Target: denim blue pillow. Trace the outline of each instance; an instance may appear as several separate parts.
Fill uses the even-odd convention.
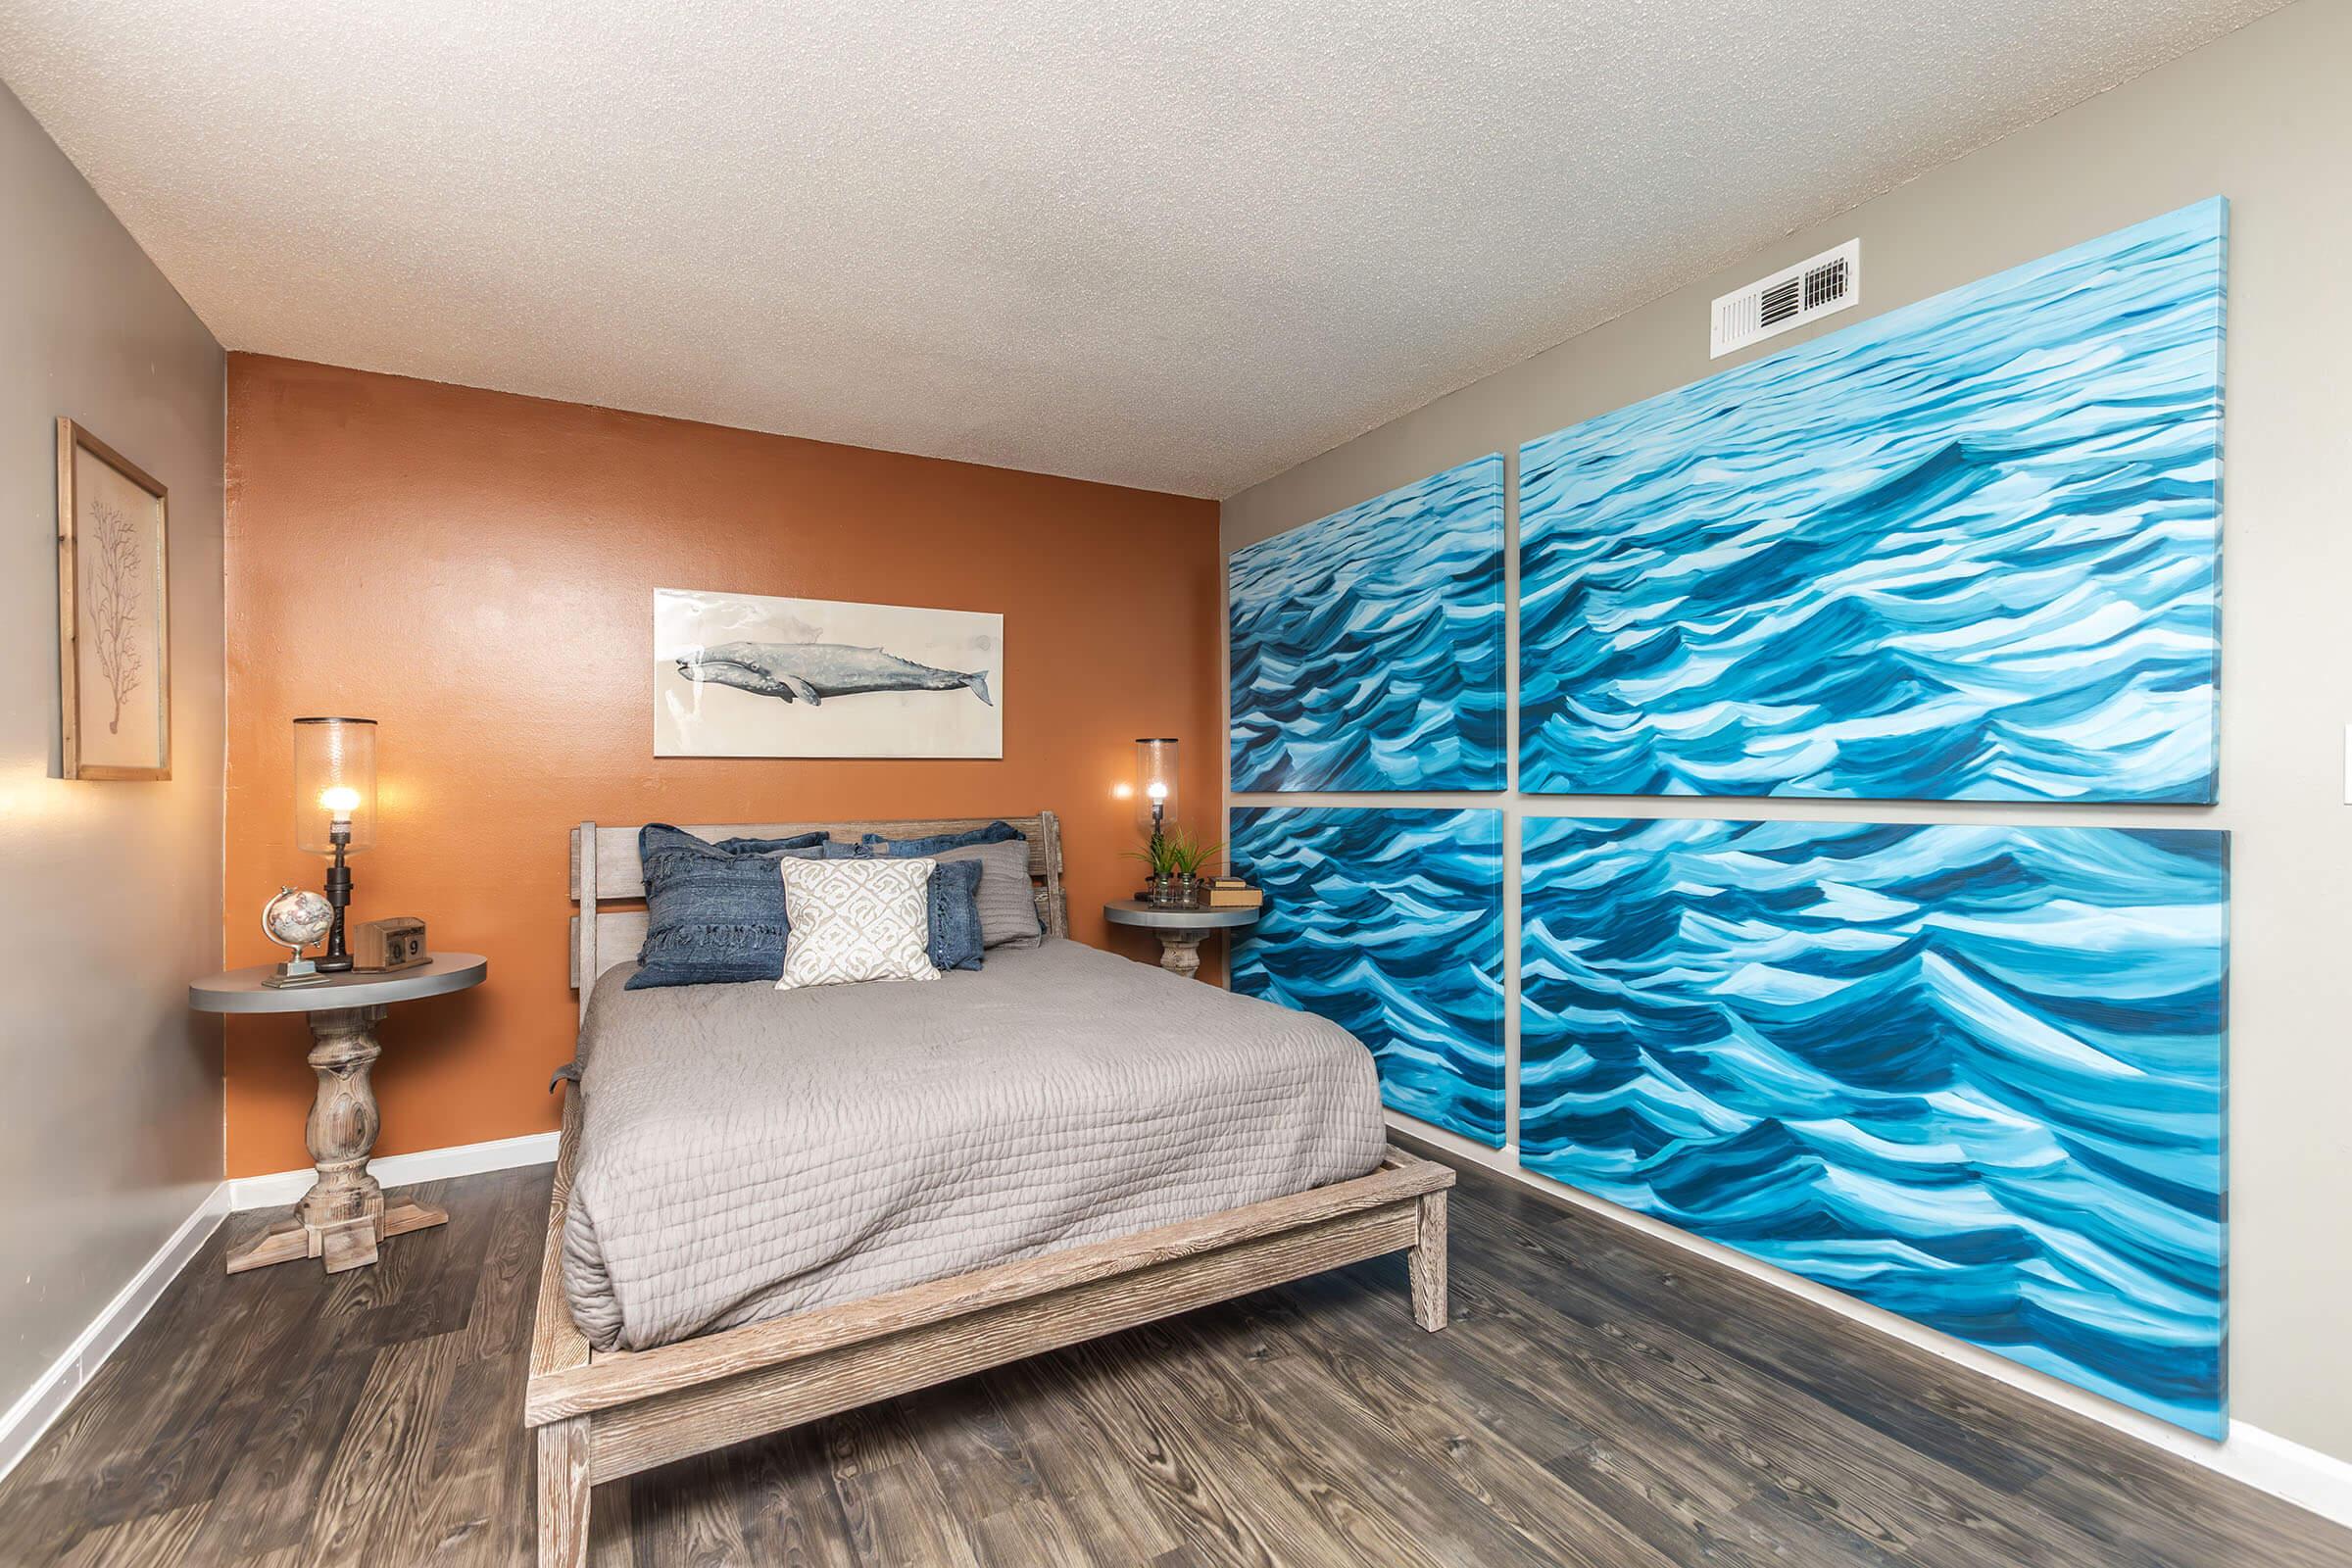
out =
[[[738,838],[719,841],[716,847],[736,855],[765,855],[771,858],[780,853],[829,860],[873,858],[874,851],[866,845],[833,840],[824,832],[813,832],[789,838],[772,840]]]
[[[977,859],[937,863],[928,881],[928,956],[935,967],[941,970],[981,968],[984,949],[977,897],[983,867]]]
[[[648,929],[636,971],[625,984],[627,989],[776,979],[781,976],[787,931],[783,886],[776,860],[782,857],[822,858],[823,834],[805,845],[784,841],[730,841],[738,843],[775,843],[787,846],[773,852],[736,854],[665,824],[648,824],[640,831],[640,858],[647,892]]]
[[[829,835],[821,830],[779,839],[732,838],[716,842],[715,848],[732,855],[772,855],[825,845],[829,842]],[[641,856],[644,836],[641,830]]]
[[[922,838],[894,840],[870,833],[863,835],[860,846],[868,855],[891,858],[932,856],[947,850],[985,844],[1026,839],[1024,835],[1004,821],[999,820],[977,829],[956,834],[938,835]]]

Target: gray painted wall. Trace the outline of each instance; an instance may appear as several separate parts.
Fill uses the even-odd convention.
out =
[[[222,510],[224,364],[220,347],[17,100],[0,94],[0,1410],[12,1404],[194,1210],[223,1173],[220,1028],[186,1011],[186,981],[220,967],[222,953],[223,759]],[[65,783],[59,773],[54,418],[73,416],[169,488],[173,774],[169,783]]]
[[[2352,252],[2352,96],[2343,91],[2342,63],[2352,59],[2352,4],[2305,0],[2202,50],[1759,253],[1740,265],[1458,391],[1226,501],[1222,534],[1228,551],[1467,459],[1515,444],[1803,340],[1804,330],[1718,363],[1706,359],[1707,312],[1713,296],[1858,234],[1863,242],[1861,304],[1811,332],[1837,328],[2216,193],[2232,201],[2227,369],[2222,805],[2215,808],[2090,808],[1506,797],[1507,815],[1613,814],[2202,825],[2234,832],[2231,1101],[2230,1376],[2234,1418],[2352,1460],[2352,1340],[2340,1321],[2352,1289],[2352,807],[2345,806],[2345,727],[2352,710],[2352,285],[2345,280]],[[1469,804],[1460,797],[1249,796],[1236,803]],[[1507,940],[1518,942],[1513,889]]]

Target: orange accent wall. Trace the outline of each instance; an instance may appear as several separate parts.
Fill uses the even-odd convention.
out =
[[[567,828],[578,822],[734,821],[1012,813],[1051,808],[1063,815],[1073,935],[1150,960],[1158,949],[1146,933],[1105,931],[1099,906],[1134,888],[1132,810],[1110,792],[1132,774],[1134,736],[1181,736],[1185,815],[1212,839],[1219,789],[1219,544],[1215,503],[239,354],[228,365],[226,523],[227,694],[226,946],[231,966],[283,957],[258,931],[260,905],[282,884],[319,886],[324,861],[292,848],[291,717],[342,712],[379,719],[379,845],[354,860],[354,919],[420,914],[436,948],[486,953],[491,975],[475,992],[395,1007],[381,1028],[379,1154],[528,1134],[558,1125],[547,1076],[570,1054],[576,1004],[566,982]],[[1003,612],[1008,686],[1003,760],[659,760],[652,757],[651,592],[662,586]],[[299,1019],[232,1019],[227,1048],[227,1173],[233,1177],[308,1165],[302,1131],[314,1085]]]

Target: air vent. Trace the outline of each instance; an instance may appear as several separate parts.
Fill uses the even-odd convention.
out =
[[[1859,292],[1859,240],[1853,240],[1713,301],[1709,357],[1720,357],[1854,304]]]

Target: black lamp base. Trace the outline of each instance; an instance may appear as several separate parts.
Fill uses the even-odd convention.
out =
[[[326,974],[350,972],[356,965],[346,947],[345,915],[351,895],[351,876],[345,860],[345,849],[349,835],[346,829],[330,835],[334,848],[334,859],[326,874],[325,896],[334,912],[326,949],[315,962],[317,971]]]

